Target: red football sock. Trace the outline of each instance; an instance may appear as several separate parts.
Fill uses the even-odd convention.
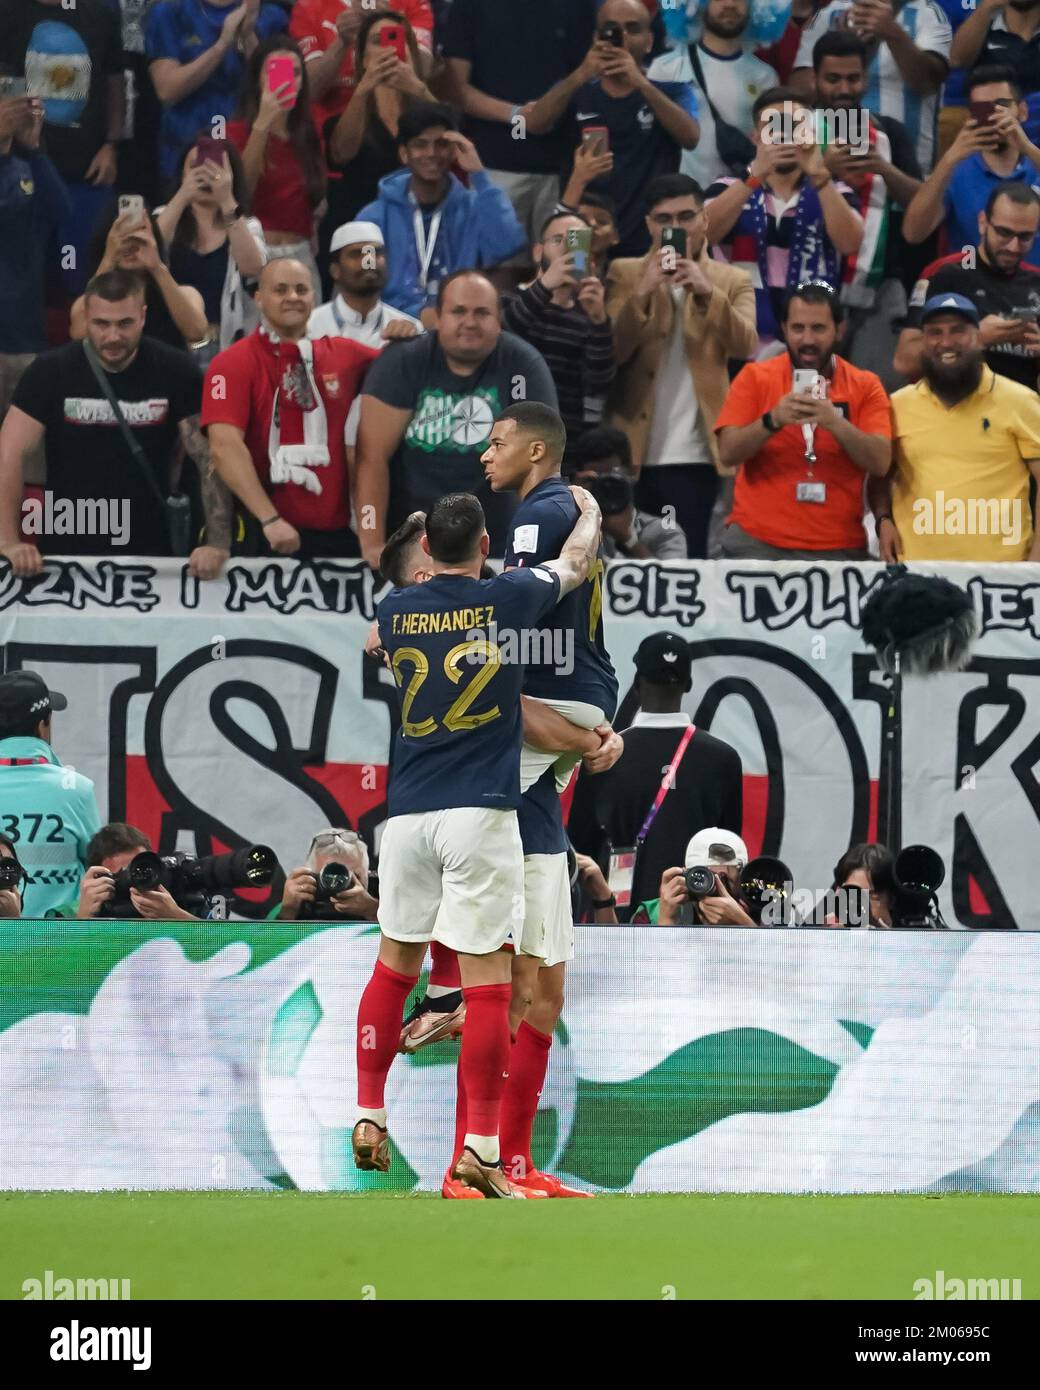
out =
[[[429,985],[457,990],[461,987],[461,981],[457,953],[442,943],[435,940],[430,944],[431,966],[429,978]]]
[[[466,1007],[466,1019],[460,1057],[460,1071],[465,1090],[467,1113],[467,1133],[497,1137],[501,1099],[505,1086],[510,1056],[510,1040],[508,1014],[512,993],[511,984],[471,986],[463,990]]]
[[[357,1044],[358,1104],[361,1109],[379,1109],[384,1107],[384,1091],[386,1078],[398,1049],[405,1002],[418,977],[400,974],[377,961],[371,978],[363,993],[359,1004],[357,1028]]]
[[[521,1021],[510,1059],[509,1078],[501,1103],[500,1128],[501,1156],[506,1175],[513,1178],[523,1178],[534,1169],[530,1148],[534,1120],[545,1079],[552,1037],[532,1027],[527,1021]]]
[[[463,1080],[461,1064],[457,1068],[457,1096],[454,1146],[451,1163],[452,1168],[462,1154],[468,1121],[465,1086]]]

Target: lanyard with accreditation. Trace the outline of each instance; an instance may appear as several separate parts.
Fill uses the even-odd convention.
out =
[[[635,846],[624,848],[611,848],[609,867],[608,885],[619,907],[631,906],[631,892],[638,853],[646,839],[668,793],[674,785],[677,771],[697,727],[691,724],[684,731],[671,762],[665,771],[659,789],[639,832]]]
[[[426,230],[422,209],[417,204],[414,209],[413,218],[414,233],[419,266],[419,285],[425,292],[428,288],[429,276],[442,218],[442,209],[438,208],[431,216],[428,236]]]

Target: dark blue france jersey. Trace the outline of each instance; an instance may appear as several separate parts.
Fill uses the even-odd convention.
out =
[[[523,693],[545,699],[582,701],[602,709],[609,720],[614,715],[618,694],[618,681],[604,643],[602,616],[603,561],[595,560],[585,583],[564,597],[543,623],[542,637],[525,656],[527,671]],[[580,512],[567,484],[559,476],[543,480],[524,498],[513,517],[504,565],[528,568],[558,557],[577,520]]]
[[[556,788],[555,770],[551,766],[521,797],[518,812],[518,822],[524,855],[553,855],[567,852],[567,840],[563,822],[561,798]]]
[[[515,809],[520,802],[519,757],[522,740],[521,695],[524,667],[504,649],[498,636],[538,626],[559,597],[559,577],[546,569],[516,570],[485,581],[454,575],[438,575],[425,583],[391,591],[378,606],[377,617],[381,642],[390,658],[401,701],[401,726],[393,751],[387,813],[392,816],[460,807]]]

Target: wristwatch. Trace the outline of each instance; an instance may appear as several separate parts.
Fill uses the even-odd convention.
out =
[[[774,421],[770,411],[766,411],[760,418],[760,422],[770,435],[774,434],[783,427]]]
[[[221,213],[221,221],[224,228],[228,228],[244,216],[244,212],[240,204],[236,203],[229,213]]]
[[[607,899],[598,901],[596,900],[590,900],[592,908],[598,910],[616,906],[616,896],[612,893]]]

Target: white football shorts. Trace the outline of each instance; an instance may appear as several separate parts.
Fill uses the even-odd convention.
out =
[[[581,754],[577,752],[545,752],[531,747],[525,743],[522,747],[520,769],[521,791],[524,792],[539,779],[550,766],[555,767],[557,790],[561,792],[566,789],[574,768],[581,759]],[[585,702],[529,697],[549,706],[573,724],[586,729],[593,729],[608,720],[603,710]]]
[[[525,909],[519,947],[521,954],[537,957],[547,967],[574,959],[574,929],[567,853],[529,855],[524,858]]]

